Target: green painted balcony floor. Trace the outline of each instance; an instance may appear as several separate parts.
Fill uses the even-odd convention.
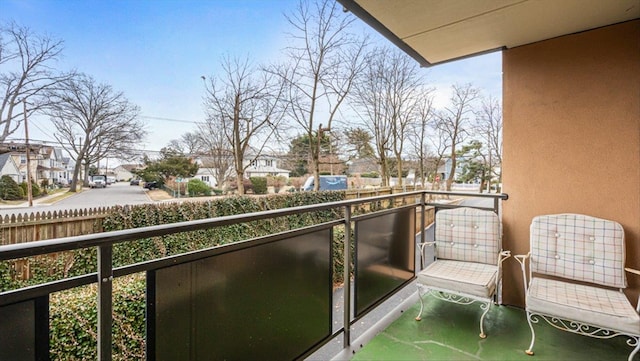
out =
[[[479,338],[479,319],[481,312],[479,304],[467,305],[458,305],[430,298],[425,298],[425,309],[420,322],[414,320],[419,308],[419,303],[407,310],[387,328],[376,336],[353,356],[352,360],[522,360],[531,361],[554,360],[626,360],[633,348],[626,344],[627,338],[619,336],[615,338],[602,340],[558,330],[541,320],[539,324],[534,326],[536,334],[535,355],[530,357],[523,352],[530,344],[530,332],[523,309],[506,306],[493,306],[485,319],[485,331],[489,337],[484,339]],[[637,354],[634,360],[640,360]]]

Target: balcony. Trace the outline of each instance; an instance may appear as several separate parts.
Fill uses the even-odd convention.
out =
[[[90,286],[97,289],[95,309],[88,309],[84,315],[66,315],[90,321],[92,316],[97,318],[97,328],[86,327],[98,342],[93,345],[100,360],[145,358],[149,360],[212,359],[356,359],[528,359],[523,350],[527,347],[529,335],[523,310],[513,307],[493,308],[487,317],[489,338],[482,340],[477,337],[478,308],[448,305],[429,298],[422,322],[414,321],[417,310],[414,281],[418,266],[415,242],[429,238],[429,229],[435,209],[456,207],[435,198],[481,197],[488,201],[488,209],[498,212],[507,195],[492,195],[418,191],[398,194],[209,219],[61,239],[48,240],[0,247],[0,262],[59,252],[97,249],[97,272],[0,293],[0,359],[82,359],[74,348],[74,335],[69,336],[66,354],[51,356],[49,336],[57,316],[50,314],[50,301],[66,290]],[[264,220],[273,224],[290,221],[302,214],[310,214],[318,219],[317,224],[262,236],[231,244],[178,254],[134,264],[116,265],[114,255],[130,244],[184,235],[201,237],[209,232],[223,232],[226,226],[254,227]],[[588,338],[545,330],[540,333],[538,359],[579,358],[623,358],[629,351],[622,338],[596,343]],[[119,281],[132,277],[144,283],[144,321],[146,333],[139,343],[115,342],[114,334],[122,332],[122,313]],[[335,279],[345,280],[342,287],[335,288]],[[341,264],[353,264],[341,272],[337,270]],[[346,248],[342,240],[346,239],[352,246]],[[341,305],[351,305],[346,313]]]

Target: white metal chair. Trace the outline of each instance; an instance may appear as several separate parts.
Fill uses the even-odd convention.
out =
[[[417,275],[418,292],[421,304],[420,311],[415,320],[420,321],[424,306],[422,294],[429,294],[441,300],[462,304],[481,303],[481,307],[484,311],[480,319],[480,337],[485,339],[483,321],[493,302],[499,302],[501,291],[502,262],[510,256],[510,252],[501,250],[501,224],[499,218],[494,212],[463,207],[455,209],[437,211],[436,216],[435,227],[435,241],[418,244],[421,257],[425,258],[425,247],[435,247],[435,260]]]
[[[530,355],[534,355],[535,332],[533,326],[542,319],[552,326],[565,331],[601,339],[613,338],[620,335],[629,337],[627,345],[634,347],[627,360],[631,361],[640,348],[640,323],[639,308],[634,309],[622,290],[627,287],[624,264],[625,260],[624,229],[616,222],[578,214],[555,214],[535,217],[532,221],[530,231],[530,252],[526,255],[518,255],[514,256],[521,265],[525,287],[527,320],[531,331],[531,343],[525,352]],[[529,270],[527,283],[526,262],[529,258]],[[627,269],[626,270],[640,275],[639,271]]]

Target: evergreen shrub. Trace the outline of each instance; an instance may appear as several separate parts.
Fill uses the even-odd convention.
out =
[[[265,177],[251,177],[250,180],[253,187],[253,192],[256,194],[266,194],[267,192],[267,178]]]
[[[189,196],[193,197],[198,196],[211,196],[211,187],[201,180],[197,179],[192,179],[187,183],[187,187],[189,194]]]
[[[0,198],[4,200],[19,200],[24,198],[24,193],[21,187],[8,175],[3,175],[0,179]]]

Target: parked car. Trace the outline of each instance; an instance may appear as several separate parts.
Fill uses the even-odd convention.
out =
[[[146,182],[144,185],[144,188],[151,190],[159,188],[158,182],[154,181],[150,182]]]
[[[130,181],[130,185],[133,186],[138,186],[140,182],[140,180],[138,179],[131,179]]]
[[[90,188],[105,188],[107,184],[106,181],[106,176],[102,175],[94,175],[90,177],[90,181],[89,182]]]

